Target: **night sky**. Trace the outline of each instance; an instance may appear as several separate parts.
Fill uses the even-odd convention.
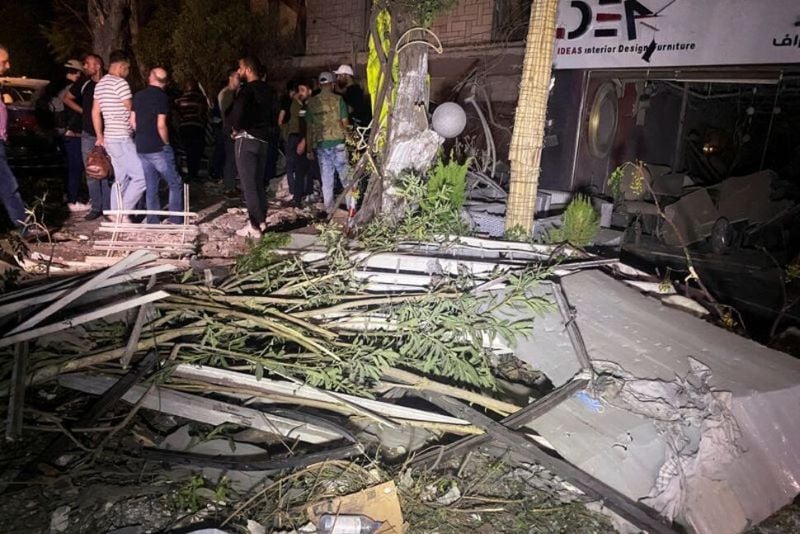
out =
[[[48,42],[43,36],[44,28],[51,20],[53,16],[52,2],[48,0],[1,0],[0,8],[0,42],[8,47],[10,52],[12,67],[7,76],[25,76],[33,78],[55,79],[63,75],[63,70],[60,63],[55,61],[48,49]]]

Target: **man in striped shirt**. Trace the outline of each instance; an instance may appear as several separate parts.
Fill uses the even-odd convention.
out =
[[[146,191],[146,182],[142,165],[138,157],[135,144],[132,137],[134,131],[131,125],[132,93],[125,78],[130,72],[130,59],[122,51],[113,51],[110,56],[109,72],[96,84],[92,112],[93,123],[97,136],[96,145],[105,147],[111,159],[117,185],[122,197],[122,206],[118,205],[116,193],[111,195],[111,209],[133,210]]]

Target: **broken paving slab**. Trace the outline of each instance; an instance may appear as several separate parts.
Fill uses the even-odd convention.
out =
[[[584,271],[561,279],[595,368],[601,373],[596,397],[587,391],[564,402],[529,425],[570,462],[633,499],[653,498],[647,501],[698,534],[724,534],[741,532],[790,502],[800,490],[800,423],[795,415],[800,404],[800,361],[765,347],[681,311],[671,309],[599,271]],[[611,390],[602,390],[604,375],[612,376]],[[637,394],[640,406],[620,401]],[[674,392],[669,398],[651,397],[656,392]],[[675,416],[686,430],[676,434]],[[653,401],[663,410],[649,413]],[[678,474],[688,466],[692,469],[688,476]]]

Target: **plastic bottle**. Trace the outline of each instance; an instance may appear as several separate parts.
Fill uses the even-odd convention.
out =
[[[317,527],[319,534],[373,534],[379,529],[382,523],[374,521],[363,515],[341,515],[325,514],[320,517]]]

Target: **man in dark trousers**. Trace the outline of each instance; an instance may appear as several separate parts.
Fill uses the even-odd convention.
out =
[[[159,185],[161,177],[166,181],[169,189],[169,212],[183,212],[183,184],[177,171],[174,152],[170,144],[168,129],[169,99],[164,89],[168,81],[168,73],[162,68],[151,69],[148,78],[148,87],[136,93],[134,97],[131,119],[136,132],[135,139],[137,152],[144,171],[146,183],[146,210],[151,211],[160,211]],[[159,224],[161,220],[159,215],[147,214],[147,224]],[[181,216],[173,215],[166,221],[173,224],[180,224],[184,221]]]
[[[232,69],[228,71],[228,84],[219,92],[217,97],[222,119],[222,132],[225,155],[225,161],[223,171],[223,183],[226,196],[239,198],[240,192],[236,186],[236,181],[237,173],[235,160],[234,141],[231,135],[232,128],[230,122],[231,111],[237,94],[240,88],[241,82],[237,69]]]
[[[63,143],[67,161],[67,175],[66,188],[67,206],[70,212],[87,212],[91,206],[79,201],[80,187],[83,180],[84,164],[81,151],[82,109],[78,110],[73,106],[67,104],[67,97],[74,86],[85,83],[87,79],[83,72],[83,63],[75,59],[70,59],[64,66],[67,70],[66,78],[71,82],[60,94],[63,107],[64,131]]]
[[[180,140],[186,153],[186,157],[189,181],[199,180],[200,167],[205,148],[205,136],[208,113],[208,104],[206,98],[200,90],[196,80],[190,79],[185,84],[183,94],[174,102],[178,113],[178,120]]]
[[[289,108],[285,124],[287,136],[285,155],[286,159],[286,173],[288,185],[293,198],[292,202],[294,207],[300,207],[304,196],[310,193],[311,189],[307,183],[309,162],[306,156],[307,145],[305,119],[305,103],[311,94],[310,82],[301,81],[293,82],[291,93],[293,96]]]
[[[0,198],[12,223],[19,229],[23,231],[26,217],[26,208],[19,193],[17,181],[8,164],[5,147],[5,143],[7,139],[8,111],[2,98],[0,98]],[[0,44],[0,77],[10,69],[10,62],[9,51],[4,45]]]
[[[265,172],[269,142],[277,142],[277,101],[273,90],[261,79],[262,67],[256,58],[246,57],[239,60],[239,77],[247,82],[235,100],[230,119],[234,134],[235,144],[236,163],[249,220],[248,224],[236,232],[239,236],[252,237],[259,237],[266,227],[266,209]]]
[[[92,118],[95,85],[103,77],[103,60],[97,54],[89,54],[84,58],[83,69],[85,78],[74,84],[64,98],[64,105],[81,114],[82,119],[81,130],[81,155],[84,163],[97,140]],[[98,218],[106,211],[110,209],[110,182],[108,177],[99,180],[91,178],[87,180],[91,206],[89,214],[84,219],[93,220]]]

